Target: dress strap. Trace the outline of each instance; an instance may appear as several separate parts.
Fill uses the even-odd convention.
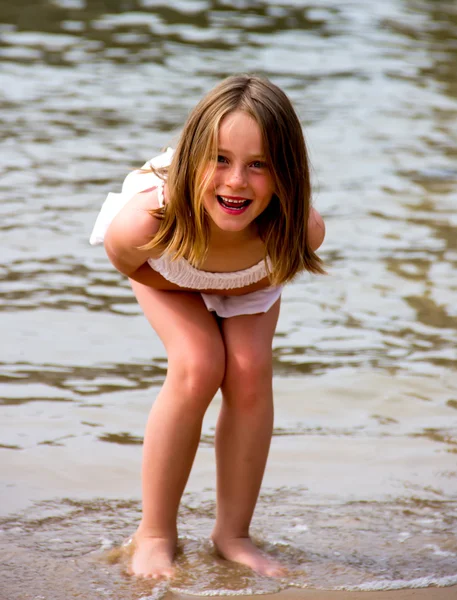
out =
[[[161,209],[164,205],[164,186],[165,182],[163,181],[161,181],[157,186],[158,204]]]

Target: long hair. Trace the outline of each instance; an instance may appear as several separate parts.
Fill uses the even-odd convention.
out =
[[[237,110],[243,111],[255,119],[261,131],[264,154],[272,174],[276,190],[268,206],[256,220],[259,234],[265,245],[265,260],[271,284],[277,285],[290,281],[296,274],[304,270],[323,274],[322,261],[309,246],[307,231],[311,200],[311,189],[308,153],[301,126],[290,100],[282,90],[265,78],[253,75],[235,75],[224,80],[205,96],[192,111],[184,127],[170,165],[166,171],[168,186],[168,201],[166,207],[152,212],[162,220],[158,233],[144,248],[169,252],[172,258],[185,257],[197,268],[204,260],[208,249],[210,234],[209,218],[204,208],[203,199],[214,174],[209,165],[216,165],[219,127],[224,117]],[[165,171],[161,170],[157,173],[165,177]]]

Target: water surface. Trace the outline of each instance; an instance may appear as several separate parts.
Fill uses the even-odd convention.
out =
[[[274,346],[276,421],[270,461],[252,530],[261,544],[289,566],[292,574],[282,582],[267,581],[215,558],[207,540],[214,517],[214,430],[220,399],[216,398],[205,420],[202,442],[179,518],[182,552],[173,589],[197,594],[269,592],[286,587],[381,589],[457,583],[457,285],[454,279],[457,265],[457,48],[457,10],[451,1],[387,0],[381,3],[321,1],[305,2],[151,1],[22,0],[0,8],[1,111],[0,218],[2,254],[0,301],[0,399],[1,578],[10,598],[137,598],[162,595],[166,587],[133,583],[110,553],[133,531],[139,519],[141,441],[147,413],[166,375],[166,357],[162,346],[144,320],[125,280],[109,264],[102,249],[88,246],[89,232],[106,193],[118,190],[126,173],[174,142],[191,107],[222,77],[238,71],[265,73],[289,94],[300,116],[312,155],[315,205],[325,218],[328,234],[321,253],[330,271],[327,277],[304,276],[286,288]]]

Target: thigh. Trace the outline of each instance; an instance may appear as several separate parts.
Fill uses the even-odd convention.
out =
[[[279,315],[280,299],[265,313],[237,316],[221,320],[220,325],[224,341],[226,357],[226,371],[224,384],[228,384],[228,379],[232,383],[239,381],[241,386],[251,381],[255,383],[266,378],[271,380],[272,370],[272,342]]]
[[[195,368],[207,366],[209,361],[216,366],[225,364],[225,352],[221,332],[214,316],[207,310],[199,293],[167,291],[154,289],[132,280],[131,285],[137,299],[147,319],[164,344],[170,362],[176,359],[187,364],[195,364]]]

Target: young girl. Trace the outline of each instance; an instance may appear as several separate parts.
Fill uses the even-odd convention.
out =
[[[282,566],[255,547],[248,534],[265,468],[273,429],[272,366],[272,341],[278,318],[282,286],[300,272],[323,273],[320,260],[315,253],[325,234],[322,218],[310,205],[311,190],[307,152],[300,123],[287,96],[267,79],[242,74],[225,79],[198,104],[187,121],[175,152],[170,150],[127,177],[121,194],[109,194],[96,223],[90,243],[104,243],[107,254],[116,269],[130,278],[132,288],[147,319],[164,344],[168,355],[167,377],[149,415],[144,438],[142,474],[142,519],[133,539],[132,574],[144,577],[171,577],[177,541],[177,512],[199,442],[204,413],[219,388],[224,399],[216,428],[217,510],[212,540],[219,553],[227,559],[247,565],[261,574],[273,576],[283,574]]]

